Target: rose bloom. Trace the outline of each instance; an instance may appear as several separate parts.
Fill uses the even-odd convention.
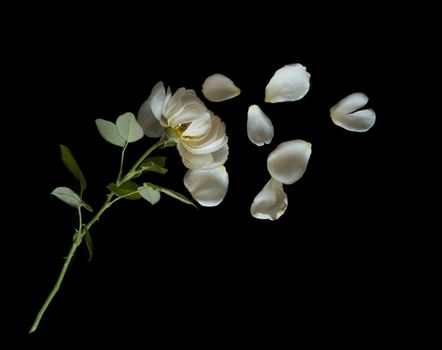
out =
[[[137,120],[147,137],[160,137],[167,131],[177,140],[177,148],[184,165],[189,169],[184,178],[184,184],[196,201],[203,206],[216,206],[224,199],[228,186],[228,174],[223,165],[227,160],[229,152],[225,125],[218,116],[209,111],[193,90],[181,88],[172,94],[169,87],[166,92],[164,85],[160,80],[153,88],[149,97],[141,106],[138,113]]]
[[[220,118],[207,109],[203,102],[198,98],[193,90],[181,88],[172,94],[169,87],[166,92],[163,82],[159,82],[153,88],[150,96],[140,108],[137,119],[145,134],[150,137],[160,137],[168,127],[175,135],[178,141],[177,148],[185,166],[190,169],[214,169],[224,164],[228,156],[228,140],[225,129],[225,125]]]

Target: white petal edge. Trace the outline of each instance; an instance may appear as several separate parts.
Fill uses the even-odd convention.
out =
[[[214,74],[208,77],[207,77],[202,86],[202,93],[209,101],[214,102],[221,102],[226,100],[231,99],[239,95],[241,91],[234,83],[231,79],[221,74]]]
[[[368,98],[364,93],[356,92],[358,93],[353,93],[342,99],[335,105],[330,109],[330,113],[332,117],[336,115],[336,116],[340,116],[352,113],[357,110],[365,106],[368,102]]]
[[[251,206],[251,215],[257,219],[261,219],[276,220],[282,216],[285,212],[287,208],[288,204],[288,199],[286,193],[284,192],[282,183],[272,177],[260,192],[255,197]]]
[[[152,89],[151,94],[149,98],[150,99],[151,109],[155,117],[158,121],[161,121],[161,117],[163,108],[165,103],[166,95],[166,91],[164,85],[162,81],[159,81]]]
[[[271,176],[282,183],[287,185],[292,184],[299,180],[303,175],[307,167],[312,150],[312,144],[303,140],[298,139],[280,143],[269,155],[267,159],[267,167]]]
[[[182,158],[182,162],[188,169],[192,169],[211,170],[219,167],[223,165],[227,161],[229,153],[229,149],[227,144],[217,151],[209,154],[205,154],[197,155],[191,153],[179,144],[178,144],[177,148]]]
[[[376,115],[373,109],[364,109],[350,114],[344,115],[338,115],[332,116],[332,119],[335,124],[349,131],[358,132],[365,132],[369,130],[375,123],[376,119]]]
[[[310,86],[310,74],[307,72],[306,67],[298,63],[287,65],[277,70],[267,85],[265,91],[265,102],[275,103],[284,102],[295,101],[299,100],[305,96],[309,90]]]
[[[269,117],[263,112],[259,106],[255,105],[251,105],[248,110],[247,123],[247,134],[251,142],[258,146],[261,146],[265,144],[269,144],[272,140],[274,135],[274,127]]]
[[[155,117],[151,109],[150,98],[148,98],[141,106],[137,114],[137,120],[142,128],[145,135],[149,137],[160,137],[164,133],[165,129],[158,121]]]
[[[228,174],[224,166],[221,166],[212,170],[188,170],[184,177],[184,184],[187,189],[195,200],[202,206],[207,207],[211,207],[219,205],[223,200],[227,192],[229,181]]]

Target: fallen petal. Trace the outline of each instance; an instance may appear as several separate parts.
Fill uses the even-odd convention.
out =
[[[353,93],[349,95],[341,100],[334,106],[330,109],[330,113],[333,118],[333,115],[345,115],[353,112],[365,106],[368,102],[368,98],[365,94],[357,92],[359,93]]]
[[[265,144],[269,144],[272,140],[274,135],[274,128],[272,122],[264,112],[257,105],[253,105],[248,108],[247,129],[247,133],[249,138],[251,142],[258,146],[261,146]]]
[[[332,119],[335,124],[349,131],[358,132],[365,132],[371,128],[375,123],[376,119],[376,115],[373,109],[365,109],[346,115],[340,116],[336,116]]]
[[[276,147],[275,150],[270,153],[267,159],[267,167],[271,176],[286,185],[295,183],[297,181],[302,177],[306,169],[312,150],[311,143],[297,139],[299,140],[294,140],[283,142]]]
[[[333,123],[349,131],[360,132],[364,132],[370,129],[375,123],[376,119],[376,115],[373,109],[367,109],[356,111],[360,108],[365,106],[368,101],[368,97],[362,93],[353,93],[343,99],[330,109],[330,113]]]
[[[239,95],[241,91],[233,82],[232,80],[225,76],[221,74],[214,74],[205,79],[202,88],[203,95],[210,101],[213,102],[219,102],[227,100],[235,97]]]
[[[276,220],[282,215],[283,215],[288,205],[288,199],[286,193],[284,192],[282,183],[275,179],[271,178],[261,191],[255,197],[251,206],[251,213],[254,218],[261,219]]]
[[[266,87],[265,94],[265,102],[276,103],[280,102],[297,101],[304,97],[310,88],[310,75],[304,66],[298,63],[285,66],[276,71]]]

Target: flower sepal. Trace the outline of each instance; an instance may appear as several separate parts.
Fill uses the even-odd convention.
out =
[[[168,128],[167,128],[163,134],[160,140],[163,144],[159,149],[161,149],[171,147],[175,147],[178,145],[179,141],[179,137],[174,133],[172,129]]]

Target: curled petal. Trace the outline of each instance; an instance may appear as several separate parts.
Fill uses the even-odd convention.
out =
[[[169,105],[169,101],[170,101],[172,97],[172,93],[170,87],[168,87],[165,96],[165,101],[164,99],[163,110],[160,112],[164,115],[168,105]]]
[[[216,151],[212,153],[211,152],[212,159],[212,163],[204,168],[207,169],[211,169],[216,168],[222,165],[227,161],[229,153],[229,148],[227,143],[223,147]]]
[[[183,133],[182,132],[182,137],[186,139],[193,140],[199,139],[203,137],[209,132],[212,125],[212,118],[210,113],[206,112],[207,113],[201,114],[200,118],[190,123]]]
[[[189,151],[184,147],[182,143],[178,143],[177,148],[182,160],[183,164],[189,169],[199,169],[203,168],[208,167],[213,163],[213,158],[210,153],[206,154],[195,154]]]
[[[183,133],[181,140],[183,146],[190,152],[194,154],[204,154],[211,153],[215,152],[223,147],[227,143],[228,139],[226,135],[225,125],[218,116],[211,114],[211,125],[207,132],[203,136],[199,137],[188,137],[187,133]]]
[[[306,71],[306,67],[298,63],[285,66],[276,71],[266,87],[265,94],[265,101],[272,103],[292,101],[296,101],[299,100],[306,95],[310,87],[310,74]]]
[[[138,112],[137,117],[138,122],[142,128],[145,135],[149,137],[160,137],[164,133],[165,129],[155,117],[151,109],[151,102],[149,97],[141,106]]]
[[[273,125],[271,121],[265,113],[257,105],[253,105],[248,108],[247,129],[247,133],[249,138],[251,142],[258,146],[261,146],[265,144],[269,144],[272,140],[274,135],[274,129]]]
[[[167,103],[165,103],[162,113],[167,119],[167,116],[170,116],[176,113],[183,105],[181,102],[181,100],[183,96],[186,92],[189,93],[189,90],[187,90],[183,87],[181,87],[172,94],[171,95],[167,94],[166,99]]]
[[[292,184],[299,180],[303,175],[306,169],[312,150],[311,143],[297,139],[299,140],[294,140],[283,142],[276,147],[275,150],[270,153],[267,160],[267,167],[271,176],[284,184]]]
[[[368,97],[362,93],[353,93],[340,101],[330,109],[330,115],[334,124],[335,124],[347,130],[357,132],[364,132],[370,129],[375,123],[377,117],[373,109],[356,110],[365,106],[368,101]]]
[[[203,95],[210,101],[213,102],[219,102],[227,100],[235,97],[239,95],[241,91],[233,82],[232,80],[225,76],[221,74],[214,74],[205,79],[202,88]]]
[[[159,81],[152,89],[151,94],[149,98],[152,112],[157,120],[161,123],[161,117],[164,104],[165,103],[166,93],[164,85],[162,81]]]
[[[344,115],[349,114],[365,106],[368,102],[368,98],[365,94],[361,93],[352,93],[338,102],[335,106],[332,107],[330,111],[331,115]]]
[[[376,115],[373,109],[365,109],[346,115],[341,115],[339,116],[335,115],[332,119],[335,124],[349,131],[360,132],[364,132],[370,129],[375,123],[376,119]]]
[[[275,179],[271,178],[261,191],[255,197],[251,206],[251,212],[252,216],[258,219],[263,219],[276,220],[282,215],[283,215],[288,205],[288,199],[286,193],[284,192],[282,183]]]
[[[168,125],[174,128],[180,125],[192,122],[199,119],[208,113],[207,109],[202,101],[198,98],[193,90],[186,90],[181,96],[179,101],[171,108],[170,108],[165,116],[167,121]]]
[[[224,164],[228,158],[229,150],[227,143],[220,149],[212,153],[204,154],[195,154],[190,152],[180,143],[176,146],[182,159],[183,164],[189,169],[212,169],[220,166]]]
[[[184,184],[194,199],[201,205],[207,207],[217,206],[221,203],[225,196],[228,188],[229,180],[228,174],[224,166],[222,166],[212,170],[188,170],[184,177]]]

